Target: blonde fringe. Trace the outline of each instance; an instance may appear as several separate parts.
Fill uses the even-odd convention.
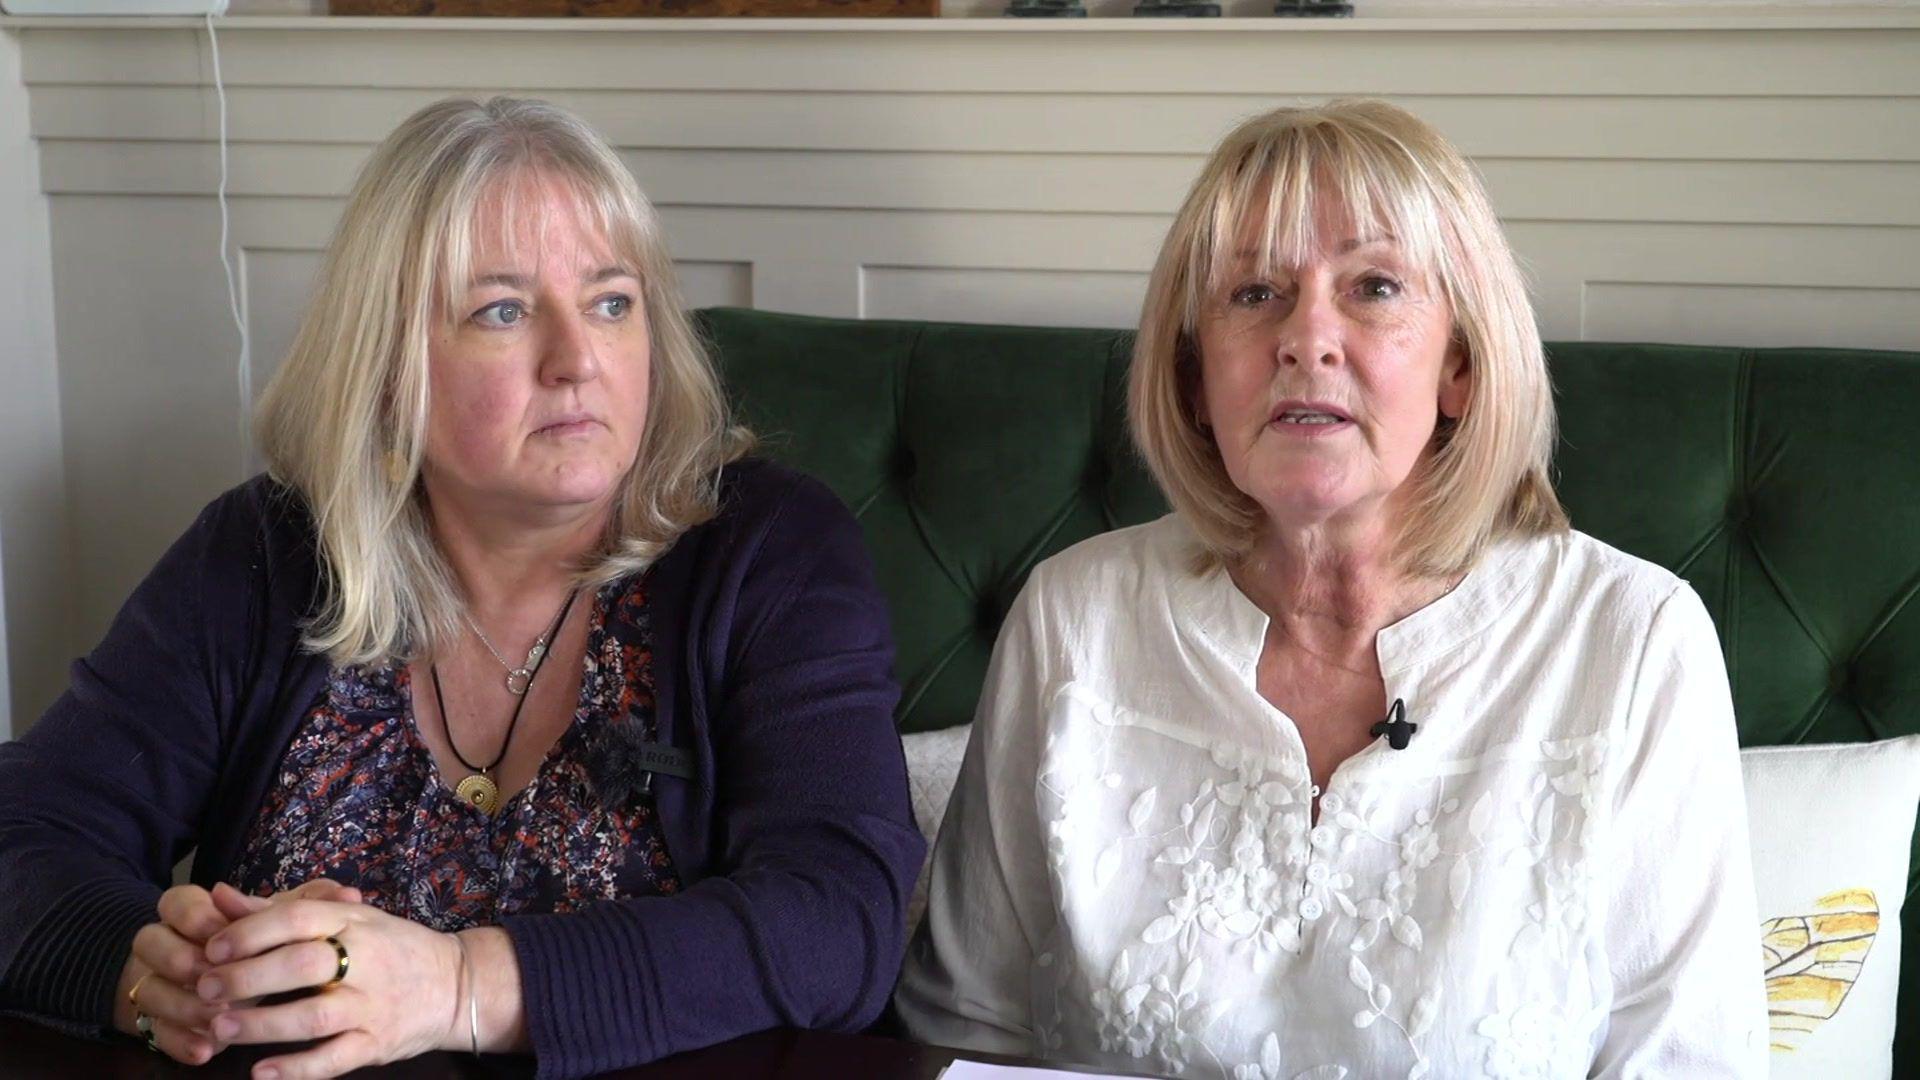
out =
[[[1409,509],[1398,526],[1394,558],[1405,572],[1441,577],[1463,572],[1495,539],[1565,530],[1568,522],[1549,480],[1556,425],[1545,357],[1521,273],[1472,165],[1435,131],[1406,111],[1380,101],[1337,101],[1318,108],[1279,108],[1243,123],[1217,146],[1177,214],[1151,272],[1129,376],[1129,420],[1136,446],[1164,492],[1202,540],[1201,567],[1237,562],[1252,549],[1266,520],[1260,507],[1233,484],[1198,412],[1198,328],[1204,306],[1249,231],[1264,239],[1262,273],[1276,261],[1297,262],[1316,247],[1314,209],[1332,199],[1356,221],[1377,223],[1397,238],[1403,252],[1441,283],[1472,373],[1468,403],[1458,423],[1442,423],[1421,466],[1408,479]]]

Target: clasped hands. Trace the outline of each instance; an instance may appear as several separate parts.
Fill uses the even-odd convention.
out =
[[[268,898],[250,897],[223,883],[210,891],[190,885],[168,889],[158,904],[158,920],[140,929],[121,977],[115,1017],[119,1030],[134,1032],[136,1011],[151,1018],[153,1047],[182,1063],[202,1064],[230,1045],[322,1041],[298,1052],[265,1058],[253,1067],[252,1080],[300,1080],[338,1075],[359,1067],[405,1059],[434,1049],[467,1047],[461,948],[453,937],[361,903],[360,891],[323,878]],[[350,954],[349,975],[336,985],[293,1000],[263,1005],[263,997],[326,986],[340,968],[340,958],[329,936]]]

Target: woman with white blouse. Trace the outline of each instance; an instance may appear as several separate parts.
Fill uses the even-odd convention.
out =
[[[1455,148],[1407,112],[1375,101],[1273,111],[1243,124],[1216,149],[1174,222],[1150,280],[1130,381],[1134,439],[1176,510],[1159,521],[1086,540],[1037,567],[1004,625],[933,863],[929,905],[896,999],[910,1031],[932,1043],[1188,1077],[1762,1076],[1768,1064],[1756,918],[1731,698],[1713,624],[1697,595],[1676,576],[1570,529],[1548,479],[1555,424],[1546,365],[1520,274],[1476,173]]]

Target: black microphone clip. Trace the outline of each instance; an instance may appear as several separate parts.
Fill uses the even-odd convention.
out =
[[[1402,750],[1408,747],[1411,737],[1418,729],[1418,724],[1405,720],[1405,707],[1402,699],[1395,699],[1390,708],[1387,718],[1373,725],[1369,733],[1376,738],[1385,735],[1388,739],[1390,747],[1395,750]]]

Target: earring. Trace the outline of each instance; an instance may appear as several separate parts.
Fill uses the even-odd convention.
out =
[[[408,470],[406,461],[397,449],[389,449],[384,456],[385,471],[389,482],[396,487],[406,484],[408,477]]]

